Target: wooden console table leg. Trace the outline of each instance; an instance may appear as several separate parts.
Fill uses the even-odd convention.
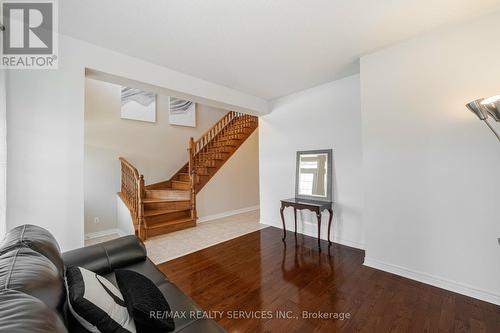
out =
[[[320,233],[321,229],[321,221],[322,217],[321,215],[321,211],[320,211],[316,213],[318,225],[318,248],[320,252],[321,250]]]
[[[283,225],[283,229],[284,235],[282,239],[284,241],[286,237],[286,230],[284,217],[283,210],[284,212],[284,208],[283,205],[280,209],[280,213]]]
[[[294,208],[294,214],[295,230],[294,228],[295,232],[294,230],[295,234],[295,238],[297,234],[297,210],[298,209]]]
[[[330,209],[328,209],[330,216],[329,216],[328,233],[328,240],[329,246],[333,243],[330,241],[330,237],[331,225],[333,217],[333,211],[330,207]]]

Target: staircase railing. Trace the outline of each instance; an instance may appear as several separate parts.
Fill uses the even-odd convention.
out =
[[[258,121],[258,117],[234,111],[231,111],[226,114],[210,128],[197,140],[191,137],[188,144],[189,161],[188,164],[191,188],[191,217],[196,220],[196,193],[197,175],[196,166],[198,166],[203,159],[201,155],[207,152],[216,137],[224,135],[231,129],[233,132],[237,132],[248,126],[255,125]]]
[[[194,143],[194,149],[192,153],[196,155],[200,152],[205,148],[206,148],[210,141],[212,140],[226,128],[234,119],[243,114],[241,113],[231,111],[226,114],[210,128],[197,140],[191,139]]]
[[[121,156],[119,159],[121,164],[121,189],[120,196],[129,209],[133,220],[136,235],[141,239],[143,239],[144,233],[144,209],[143,202],[145,195],[145,189],[144,178],[133,165]]]
[[[207,151],[211,142],[218,136],[225,133],[229,128],[236,130],[240,129],[246,126],[251,123],[254,123],[258,121],[258,117],[234,111],[230,111],[225,115],[216,123],[201,136],[198,140],[190,139],[189,148],[191,149],[190,154],[190,159],[192,156],[194,162],[196,162],[197,156],[201,153]],[[233,125],[234,122],[235,127],[228,125]]]

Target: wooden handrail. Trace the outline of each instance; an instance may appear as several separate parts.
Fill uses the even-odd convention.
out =
[[[210,128],[197,140],[191,138],[188,144],[189,158],[189,174],[191,175],[196,173],[196,167],[199,166],[203,159],[200,155],[207,152],[211,148],[211,144],[216,141],[215,139],[220,136],[224,136],[228,139],[234,138],[238,135],[244,132],[245,129],[249,127],[256,126],[258,121],[258,117],[234,111],[231,111],[226,114]]]
[[[132,164],[122,157],[118,157],[121,163],[121,189],[120,196],[129,209],[133,220],[138,237],[142,239],[144,227],[144,209],[143,202],[145,195],[145,189],[144,178]]]

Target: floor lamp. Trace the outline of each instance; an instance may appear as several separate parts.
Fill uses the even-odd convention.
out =
[[[495,135],[500,142],[500,136],[490,123],[489,124],[488,117],[491,116],[496,122],[500,122],[500,95],[485,99],[481,98],[473,101],[467,104],[466,103],[466,107],[488,126]]]
[[[500,95],[484,99],[478,99],[467,104],[466,103],[466,107],[475,114],[478,118],[486,123],[486,124],[496,136],[500,142],[500,136],[493,127],[488,121],[488,117],[491,116],[496,122],[500,122]],[[500,238],[497,239],[500,246]]]

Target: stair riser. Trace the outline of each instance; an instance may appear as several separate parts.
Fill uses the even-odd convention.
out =
[[[248,125],[241,128],[236,129],[224,132],[223,135],[228,134],[248,134],[255,126]]]
[[[215,167],[216,165],[216,160],[207,161],[209,160],[205,161],[197,162],[196,167],[197,168],[208,168]]]
[[[172,202],[150,203],[146,203],[144,207],[145,210],[178,210],[189,209],[190,207],[190,201],[172,201]]]
[[[222,160],[226,159],[229,153],[214,153],[210,154],[204,154],[198,157],[197,160],[203,161]]]
[[[210,175],[209,168],[197,168],[197,177],[199,181],[200,177],[206,177]]]
[[[221,147],[209,147],[207,151],[207,152],[212,153],[230,153],[233,149],[233,147],[223,146],[219,146]]]
[[[198,176],[204,176],[211,175],[217,167],[216,166],[214,167],[209,168],[207,167],[201,167],[195,168],[198,170],[196,171]]]
[[[187,221],[187,222],[175,224],[170,226],[168,225],[162,227],[151,229],[146,229],[146,233],[148,238],[151,237],[168,233],[197,226],[195,221]]]
[[[167,213],[159,215],[151,216],[146,216],[145,218],[146,226],[149,227],[153,226],[158,223],[168,222],[177,220],[182,219],[189,218],[190,216],[190,212],[189,210],[186,210],[182,211]]]
[[[213,160],[211,161],[200,162],[200,164],[197,164],[198,169],[199,168],[203,168],[202,171],[207,171],[202,173],[210,173],[215,171],[216,170],[225,163],[225,160]]]
[[[242,131],[235,131],[237,132],[225,133],[221,136],[217,138],[217,140],[221,139],[225,139],[231,137],[243,138],[245,135],[246,134]]]
[[[173,181],[172,184],[172,189],[177,190],[189,190],[190,188],[190,183],[184,182],[177,182]]]
[[[163,191],[146,191],[146,198],[156,199],[175,200],[190,200],[190,195],[188,192],[184,193],[175,193]]]
[[[231,146],[237,146],[238,144],[238,140],[224,140],[222,141],[216,141],[218,142],[214,143],[214,147],[227,147],[228,145]]]
[[[244,139],[246,137],[242,135],[231,135],[217,140],[219,142],[221,142],[225,143],[229,141],[239,141]]]
[[[190,178],[188,174],[182,174],[178,177],[179,179],[177,180],[184,181],[190,181]]]

